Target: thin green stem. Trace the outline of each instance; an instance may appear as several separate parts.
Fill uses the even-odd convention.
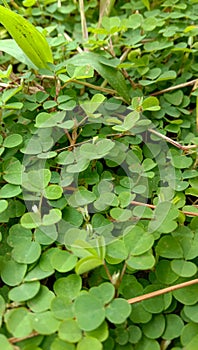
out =
[[[88,38],[88,33],[86,21],[84,6],[84,2],[83,0],[79,0],[80,14],[81,19],[81,23],[82,33],[83,41],[86,41]]]
[[[7,2],[6,0],[2,0],[2,1],[4,5],[7,9],[10,9],[10,7]]]
[[[106,273],[111,283],[112,283],[112,277],[107,266],[105,261],[104,260],[104,265],[103,265]]]
[[[70,80],[63,85],[61,89],[64,89],[67,84],[72,82],[77,84],[85,86],[90,88],[96,90],[106,93],[114,95],[117,93],[115,90],[101,87],[101,86],[94,85],[84,81],[80,81],[75,79],[72,79]]]

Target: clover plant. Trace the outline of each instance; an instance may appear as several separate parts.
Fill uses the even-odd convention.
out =
[[[198,270],[198,185],[197,154],[198,140],[197,39],[198,1],[191,0],[185,3],[181,0],[95,1],[43,1],[26,0],[8,3],[10,10],[2,6],[0,34],[1,65],[0,74],[0,158],[0,342],[2,349],[41,350],[163,350],[196,349],[198,338]],[[17,27],[11,22],[11,30],[5,22],[5,14],[17,20]],[[21,29],[23,33],[23,45],[16,41]],[[26,41],[32,34],[34,38],[31,48]],[[44,47],[35,39],[42,37]],[[23,22],[19,22],[19,15],[23,17]]]

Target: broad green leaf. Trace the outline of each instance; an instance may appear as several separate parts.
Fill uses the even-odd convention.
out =
[[[76,78],[74,79],[84,79],[93,77],[94,73],[94,72],[93,68],[89,65],[84,66],[75,68],[72,78],[72,79]]]
[[[172,155],[171,162],[174,167],[179,169],[188,168],[191,166],[193,161],[192,158],[188,157],[184,155],[180,155],[176,156],[177,155],[173,156]]]
[[[57,106],[57,102],[52,100],[48,100],[50,101],[46,101],[43,103],[43,107],[45,110],[50,109]]]
[[[91,99],[90,101],[86,101],[81,104],[81,106],[86,113],[91,116],[95,116],[97,115],[93,115],[104,101],[105,100],[105,96],[101,94],[95,94]]]
[[[6,104],[8,100],[12,98],[14,96],[20,91],[22,90],[22,85],[20,85],[16,88],[12,88],[4,90],[3,94],[2,95],[2,100],[3,104]],[[22,135],[17,135],[19,136],[20,136]],[[18,134],[14,134],[16,135]],[[11,136],[13,136],[12,134]]]
[[[143,18],[141,14],[137,13],[132,14],[130,17],[129,15],[127,26],[130,28],[135,29],[141,26],[142,22],[143,22]],[[129,54],[130,56],[130,53]]]
[[[107,139],[101,139],[103,140],[99,140],[96,144],[96,148],[97,154],[103,156],[109,153],[115,145],[115,144],[116,143],[111,140]]]
[[[4,109],[15,109],[13,110],[17,109],[15,110],[19,109],[22,109],[23,105],[23,103],[19,102],[14,102],[12,103],[7,103],[4,107]]]
[[[103,157],[108,154],[115,145],[116,144],[112,141],[108,139],[103,139],[94,144],[85,144],[80,147],[80,153],[82,156],[83,157],[91,160],[92,159],[98,159]]]
[[[50,311],[44,311],[46,312],[42,312],[33,314],[32,321],[32,323],[34,330],[40,334],[47,335],[49,335],[58,331],[59,326],[60,322],[54,317],[52,312]]]
[[[87,294],[78,296],[74,303],[74,306],[76,318],[78,324],[81,329],[85,331],[91,331],[97,328],[101,325],[105,318],[105,310],[102,302],[97,298],[92,295]]]
[[[149,322],[152,318],[152,314],[146,310],[145,309],[142,305],[142,303],[138,303],[133,305],[133,311],[130,316],[131,321],[135,323],[145,323]]]
[[[103,348],[103,346],[101,342],[97,339],[95,337],[87,336],[88,337],[84,337],[77,345],[76,350],[93,350],[91,349],[98,350],[102,350]]]
[[[64,129],[70,130],[71,129],[74,127],[74,121],[72,120],[68,120],[64,122],[57,125],[59,128]]]
[[[54,253],[58,248],[52,248],[54,247],[47,249],[46,251],[42,253],[39,263],[39,269],[43,270],[45,272],[52,272],[52,271],[54,272],[53,268],[51,264],[51,258]],[[39,274],[40,276],[40,273]]]
[[[157,230],[163,233],[168,233],[174,231],[175,228],[176,230],[177,224],[175,221],[179,214],[178,210],[174,205],[167,201],[163,202],[160,202],[156,207],[154,211],[154,217],[149,224],[148,228],[150,232],[156,231]]]
[[[41,244],[44,245],[49,245],[51,244],[57,239],[58,233],[55,225],[51,225],[49,226],[41,226],[35,230],[34,235],[36,237],[36,241]]]
[[[27,265],[25,264],[20,264],[13,260],[6,260],[2,263],[1,270],[1,278],[5,284],[6,283],[9,286],[16,286],[21,283],[25,275],[27,269]]]
[[[60,326],[58,332],[60,339],[67,341],[70,343],[75,343],[79,342],[82,337],[82,332],[77,323],[76,320],[72,319],[68,320],[64,320],[64,321],[60,323]]]
[[[15,102],[11,103],[8,103],[2,108],[7,109],[22,109],[23,107],[23,103],[21,102]]]
[[[23,2],[23,6],[28,7],[32,7],[36,2],[36,0],[23,0],[22,4]]]
[[[20,161],[17,159],[13,157],[7,162],[6,162],[3,164],[4,174],[3,176],[4,180],[12,184],[17,185],[21,185],[22,181],[22,175],[23,167]]]
[[[146,172],[156,167],[157,166],[156,162],[155,162],[151,159],[150,158],[146,158],[143,162],[142,164],[144,169],[145,172],[146,170]]]
[[[146,77],[152,80],[156,79],[160,74],[161,73],[161,69],[157,67],[155,68],[153,68],[149,70],[149,71],[146,75]]]
[[[62,216],[62,214],[61,210],[60,210],[56,208],[55,209],[51,209],[49,212],[49,214],[46,214],[43,216],[42,223],[43,226],[49,226],[57,223],[61,220]]]
[[[41,252],[41,248],[39,243],[38,242],[30,241],[20,241],[20,239],[17,245],[16,244],[12,252],[12,256],[15,261],[19,263],[23,263],[30,264],[36,261],[40,256]]]
[[[37,295],[33,298],[27,302],[28,307],[34,312],[42,312],[47,310],[50,309],[51,303],[51,302],[54,298],[54,293],[47,288],[46,286],[42,285]]]
[[[83,222],[83,217],[82,213],[80,213],[77,209],[67,206],[69,207],[64,208],[63,211],[63,219],[71,224],[72,226],[77,227],[81,226],[81,225]]]
[[[159,241],[156,247],[156,250],[157,254],[163,257],[172,259],[175,258],[182,258],[183,256],[183,251],[181,246],[179,242],[174,237],[170,236],[163,236]]]
[[[30,139],[24,141],[24,145],[21,149],[21,152],[28,155],[33,155],[41,153],[43,149],[42,150],[42,146],[39,140],[38,139],[38,138],[31,137]]]
[[[25,228],[29,229],[33,229],[39,227],[41,224],[41,218],[39,213],[29,212],[30,213],[25,213],[21,218],[21,225]]]
[[[108,260],[108,257],[115,259],[115,261],[120,262],[126,259],[127,259],[128,255],[128,251],[127,247],[122,240],[117,240],[107,245],[107,255],[106,259]]]
[[[110,283],[109,282],[105,282],[96,287],[92,287],[89,292],[92,296],[93,295],[102,301],[104,305],[109,303],[113,298],[115,294],[115,290],[114,286]]]
[[[166,325],[164,333],[162,337],[163,339],[170,340],[176,338],[180,336],[183,328],[184,327],[184,323],[182,319],[182,318],[175,314],[170,314],[165,316],[166,318]]]
[[[19,224],[15,224],[14,226],[13,224],[9,231],[8,244],[12,247],[14,247],[24,241],[28,243],[30,243],[32,239],[32,231],[29,229],[24,228]]]
[[[152,31],[156,28],[157,24],[157,20],[156,17],[150,16],[148,17],[144,20],[144,21],[142,25],[143,29],[143,30],[148,31]]]
[[[114,219],[121,222],[127,221],[131,218],[132,214],[131,210],[127,209],[119,208],[114,208],[110,210],[110,214],[112,217]]]
[[[20,302],[32,299],[38,292],[40,288],[40,283],[39,281],[36,281],[32,282],[26,282],[16,287],[15,287],[9,291],[9,298],[14,301],[16,302]]]
[[[50,200],[54,200],[60,198],[62,195],[63,190],[62,187],[61,187],[57,185],[52,185],[54,184],[51,185],[46,188],[45,188],[44,192],[44,196],[48,199]]]
[[[140,270],[145,270],[150,269],[154,266],[155,262],[155,259],[153,255],[150,251],[147,251],[146,253],[136,256],[131,255],[126,261],[128,267],[133,269]]]
[[[9,148],[13,148],[19,145],[23,142],[23,139],[21,135],[19,134],[12,134],[8,136],[7,136],[4,141],[3,144],[4,147]]]
[[[22,186],[29,191],[36,192],[38,192],[44,189],[48,184],[51,178],[51,174],[50,170],[46,169],[40,169],[38,170],[32,170],[26,173],[23,173],[22,182]]]
[[[197,348],[198,335],[196,334],[191,340],[185,347],[185,350],[196,350]]]
[[[121,24],[120,18],[116,16],[117,17],[109,17],[109,18],[105,16],[102,19],[102,25],[105,29],[106,34],[114,34],[115,32],[120,30]]]
[[[4,26],[23,51],[33,63],[33,64],[39,68],[43,68],[47,67],[47,63],[53,63],[53,60],[51,50],[45,38],[33,25],[20,15],[16,14],[15,12],[8,9],[0,5],[0,21]]]
[[[13,347],[8,340],[5,335],[1,334],[0,335],[0,343],[3,349],[6,350],[13,350]]]
[[[88,190],[84,187],[80,186],[82,187],[79,187],[77,191],[75,191],[68,199],[68,203],[71,205],[69,206],[76,207],[83,206],[93,202],[96,198],[95,194],[92,192]]]
[[[75,56],[67,61],[68,63],[72,63],[78,66],[87,65],[87,64],[94,68],[103,78],[103,79],[107,80],[110,85],[111,85],[113,89],[115,89],[120,96],[122,96],[129,104],[129,97],[128,88],[124,78],[121,72],[116,69],[117,68],[112,67],[108,64],[108,60],[106,60],[104,65],[104,58],[102,61],[102,57],[95,53],[89,52],[87,53],[82,53]]]
[[[179,90],[170,94],[166,93],[164,94],[164,98],[170,103],[174,105],[179,106],[182,102],[184,95],[182,91],[183,90]]]
[[[66,342],[67,341],[64,341],[57,337],[51,344],[51,346],[50,350],[75,350],[76,348],[74,344]]]
[[[6,210],[8,206],[8,202],[5,200],[0,200],[0,213],[1,213],[5,210]]]
[[[196,274],[197,270],[197,266],[192,262],[183,260],[182,259],[178,259],[176,260],[172,260],[171,262],[171,266],[172,270],[180,276],[183,277],[190,277]]]
[[[65,116],[65,113],[62,112],[54,113],[40,112],[36,117],[36,122],[35,127],[40,128],[47,128],[55,126],[62,123],[63,120]]]
[[[17,196],[22,192],[21,187],[16,185],[11,184],[7,184],[3,186],[0,190],[0,198],[11,198]]]
[[[53,267],[55,269],[60,272],[67,272],[72,270],[76,265],[77,261],[77,257],[74,255],[66,251],[62,250],[58,250],[56,251],[55,251],[51,258],[51,264]]]
[[[118,131],[125,132],[133,128],[136,124],[140,117],[140,113],[136,112],[138,111],[134,111],[130,113],[125,117],[123,124],[119,125],[113,126],[113,129]]]
[[[110,206],[117,206],[119,203],[118,199],[115,194],[110,192],[111,193],[102,193],[100,197],[94,202],[94,207],[95,207],[97,211],[102,211],[106,209]]]
[[[64,151],[60,153],[59,154],[56,159],[57,163],[60,164],[65,165],[73,163],[75,158],[74,159],[74,154],[72,152],[68,151]]]
[[[176,77],[177,76],[175,71],[171,70],[169,71],[165,71],[167,72],[162,73],[156,81],[157,82],[159,82],[167,80],[175,79]]]
[[[142,338],[138,343],[136,346],[136,350],[141,350],[145,349],[146,350],[160,350],[160,346],[158,341],[153,339],[150,339],[146,337],[142,337]]]
[[[97,249],[95,249],[94,245],[86,241],[87,235],[88,234],[84,235],[86,231],[80,230],[71,229],[70,232],[71,234],[75,234],[76,232],[76,238],[73,243],[72,245],[72,249],[77,256],[82,257],[92,256],[97,258],[100,257],[100,253],[99,255]],[[96,247],[98,246],[96,243]],[[94,241],[93,243],[95,243]]]
[[[155,314],[158,314],[165,310],[170,306],[172,299],[172,295],[169,293],[166,294],[157,296],[154,298],[150,298],[146,300],[142,301],[142,305],[144,309],[148,312]],[[154,285],[149,285],[146,287],[145,288],[143,294],[146,294],[161,289],[161,285],[153,284]]]
[[[75,299],[79,293],[81,289],[82,285],[82,281],[80,276],[72,274],[68,275],[70,276],[60,278],[56,280],[56,281],[54,284],[54,290],[57,295],[61,297],[65,297],[71,300]]]
[[[143,101],[142,106],[143,110],[153,111],[157,111],[160,110],[159,101],[156,97],[152,96],[151,96],[147,98]]]
[[[198,339],[198,326],[196,323],[190,322],[189,323],[185,325],[182,331],[181,336],[181,340],[183,347],[184,345],[186,349],[191,350],[196,350],[197,343],[196,342]]]
[[[129,338],[129,342],[133,344],[134,344],[138,343],[141,338],[142,334],[141,330],[138,326],[134,325],[130,325],[128,328]]]
[[[15,337],[19,338],[28,336],[33,330],[33,328],[31,322],[31,315],[29,311],[24,307],[20,307],[9,311],[6,315],[6,325],[8,329],[9,332]]]
[[[67,173],[72,173],[76,174],[75,173],[79,174],[80,172],[86,170],[89,165],[90,161],[86,159],[82,158],[83,159],[80,159],[77,163],[73,165],[69,165],[67,168]]]
[[[106,321],[104,321],[98,328],[92,331],[86,332],[86,334],[88,337],[92,337],[97,339],[102,342],[103,342],[108,338],[109,334],[108,325]]]
[[[194,304],[196,305],[185,305],[183,310],[185,314],[190,320],[191,321],[197,323],[198,318],[198,314],[197,312],[198,308],[198,304]]]
[[[152,235],[144,231],[141,227],[135,226],[130,229],[130,230],[124,237],[124,242],[130,254],[134,255],[132,256],[140,255],[148,251],[152,246],[154,242],[154,239]]]
[[[74,313],[73,302],[66,297],[62,296],[63,297],[56,297],[52,300],[51,305],[51,310],[56,318],[60,320],[70,320],[74,318]]]
[[[101,265],[103,265],[104,261],[99,257],[95,256],[87,256],[83,258],[82,258],[78,261],[76,265],[75,270],[77,274],[82,274],[91,270]]]
[[[196,284],[191,286],[190,286],[179,289],[174,291],[173,294],[174,298],[180,302],[181,303],[185,305],[192,305],[197,303],[198,301],[198,285]]]
[[[131,202],[135,197],[131,193],[126,191],[126,192],[124,191],[120,193],[118,197],[120,204],[121,208],[125,208],[129,206]]]
[[[137,206],[135,207],[134,207],[133,211],[133,215],[139,218],[143,218],[152,219],[153,215],[153,212],[151,208],[141,206]]]
[[[37,155],[38,158],[41,159],[47,159],[54,158],[57,154],[57,152],[53,151],[49,151],[51,152],[43,152]]]
[[[152,319],[146,324],[144,325],[143,323],[142,329],[145,336],[151,339],[156,339],[161,337],[165,329],[165,317],[161,314],[157,315],[153,315]]]
[[[53,268],[50,266],[49,265],[47,270],[43,270],[41,267],[41,264],[39,263],[31,270],[27,273],[24,279],[24,282],[30,282],[40,280],[42,280],[50,276],[55,272]]]
[[[125,299],[117,298],[118,299],[114,299],[106,308],[106,316],[109,321],[113,323],[120,324],[126,321],[131,312],[131,306]]]
[[[174,271],[171,267],[171,262],[167,260],[160,260],[157,265],[156,267],[156,271],[155,271],[157,278],[160,283],[167,284],[169,285],[172,284],[178,279],[179,276],[180,275],[175,272]]]

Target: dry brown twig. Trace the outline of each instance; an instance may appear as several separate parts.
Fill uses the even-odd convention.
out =
[[[153,209],[157,208],[156,207],[155,205],[144,203],[136,201],[131,201],[131,203],[132,205],[143,206]],[[181,210],[181,214],[182,213],[189,216],[193,216],[197,217],[198,215],[198,213],[186,211]],[[191,207],[197,208],[197,206],[193,206]]]
[[[169,87],[169,88],[164,89],[160,91],[155,92],[150,95],[155,96],[168,92],[178,89],[189,86],[194,85],[196,85],[197,81],[197,79],[195,79],[190,81],[189,81],[185,83],[183,83]],[[194,88],[193,89],[194,91]]]
[[[185,282],[172,286],[155,291],[139,296],[132,298],[127,300],[129,304],[133,304],[139,302],[161,295],[174,291],[178,289],[179,289],[190,286],[198,283],[198,279],[193,279],[195,280],[192,280]]]
[[[148,129],[148,131],[163,139],[169,143],[170,143],[176,147],[184,151],[189,151],[189,150],[198,148],[198,145],[192,145],[184,146],[179,143],[180,142],[175,141],[168,137],[153,129]]]

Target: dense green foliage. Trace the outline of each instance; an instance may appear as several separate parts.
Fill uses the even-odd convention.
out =
[[[53,54],[53,60],[42,52],[42,44],[36,44],[39,33],[24,23],[22,41],[16,43],[22,28],[18,19],[17,26],[0,27],[0,65],[0,102],[1,106],[0,125],[0,181],[0,315],[1,319],[0,342],[2,349],[41,350],[153,350],[178,349],[196,350],[198,339],[198,283],[136,303],[128,299],[198,278],[198,176],[197,165],[198,91],[197,87],[198,65],[198,50],[197,39],[198,1],[167,0],[117,1],[83,1],[25,0],[10,3],[12,11],[22,15],[45,35]],[[32,47],[25,47],[27,39],[25,31],[30,29],[28,35],[33,37]]]

